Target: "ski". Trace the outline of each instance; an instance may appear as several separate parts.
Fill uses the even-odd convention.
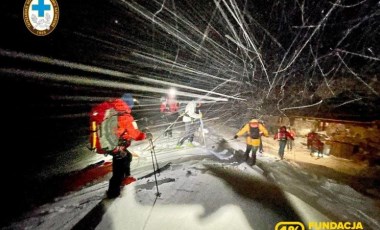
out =
[[[159,173],[169,168],[171,164],[171,162],[169,162],[167,163],[163,166],[159,168],[154,172],[149,173],[143,176],[137,178],[137,180],[139,180],[150,177],[153,175],[155,174],[153,173]]]

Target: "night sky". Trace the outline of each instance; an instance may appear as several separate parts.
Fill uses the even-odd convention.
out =
[[[289,115],[312,116],[340,119],[372,121],[380,117],[379,101],[380,83],[378,79],[380,71],[379,23],[380,7],[378,1],[285,1],[204,1],[176,0],[158,1],[146,0],[142,1],[116,0],[90,1],[58,0],[60,15],[57,27],[50,35],[38,37],[29,32],[25,26],[22,13],[24,1],[1,1],[0,6],[3,11],[0,17],[1,30],[0,57],[1,88],[3,112],[2,117],[5,134],[3,159],[11,165],[14,177],[6,180],[23,180],[26,174],[34,172],[43,166],[42,156],[58,154],[86,141],[88,136],[88,112],[92,106],[103,99],[119,96],[126,91],[134,93],[142,103],[158,103],[169,83],[176,84],[180,94],[178,99],[187,100],[194,98],[188,93],[228,99],[228,102],[219,103],[209,111],[208,117],[219,116],[225,121],[236,116],[249,117],[269,114],[274,115]],[[6,191],[13,197],[19,195],[21,186]],[[142,87],[151,87],[147,91]]]

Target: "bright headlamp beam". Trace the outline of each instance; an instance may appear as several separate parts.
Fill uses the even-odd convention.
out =
[[[162,88],[157,88],[149,86],[132,84],[127,83],[115,82],[103,80],[87,78],[80,76],[65,75],[59,74],[50,73],[42,72],[28,71],[16,69],[7,68],[5,69],[0,69],[0,72],[12,75],[15,75],[23,77],[29,77],[48,80],[58,82],[67,83],[75,85],[79,85],[99,87],[104,87],[129,90],[147,92],[167,94],[167,90]],[[221,98],[213,97],[191,93],[178,91],[177,94],[183,96],[195,98],[199,98],[216,101],[229,101],[225,98]]]

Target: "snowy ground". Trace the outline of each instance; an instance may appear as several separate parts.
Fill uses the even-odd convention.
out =
[[[344,175],[351,176],[365,167],[346,160],[330,157],[317,160],[309,155],[302,144],[302,139],[297,140],[295,150],[286,153],[284,161],[279,161],[276,155],[277,143],[270,138],[264,138],[265,150],[264,155],[259,155],[257,165],[252,167],[243,162],[242,150],[246,149],[243,139],[229,141],[236,130],[224,128],[220,130],[216,129],[208,134],[206,148],[199,144],[195,147],[185,147],[180,150],[173,149],[180,131],[175,132],[175,138],[161,138],[157,140],[155,148],[160,167],[171,161],[170,167],[159,174],[157,178],[160,197],[156,197],[156,188],[153,176],[139,180],[123,188],[121,196],[113,200],[103,199],[109,181],[104,180],[78,191],[56,198],[54,202],[48,203],[33,210],[19,220],[4,229],[273,229],[278,221],[301,221],[305,223],[312,221],[361,221],[367,229],[380,229],[380,208],[378,200],[364,195],[343,182]],[[150,151],[145,151],[149,143],[140,141],[132,150],[141,155],[132,162],[132,173],[137,179],[153,171]],[[81,159],[86,164],[97,161],[99,156],[94,156],[94,159]],[[75,169],[81,166],[75,164]]]

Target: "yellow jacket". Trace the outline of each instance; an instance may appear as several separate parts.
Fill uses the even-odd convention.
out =
[[[258,123],[258,121],[257,119],[253,119],[248,123],[244,125],[244,126],[236,135],[240,137],[241,136],[245,134],[248,134],[246,138],[246,141],[247,145],[258,146],[260,146],[260,139],[252,139],[249,134],[250,130],[250,128],[249,124],[252,123]],[[259,132],[263,134],[264,136],[268,137],[269,135],[267,130],[263,125],[259,123]]]

